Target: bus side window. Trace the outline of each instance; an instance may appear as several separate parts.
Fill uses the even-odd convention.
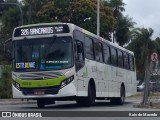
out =
[[[111,48],[111,59],[112,65],[117,66],[117,50],[115,48]]]
[[[125,69],[129,69],[129,65],[128,54],[126,53],[124,53],[124,67]]]
[[[118,50],[118,66],[123,68],[123,56],[122,51]]]
[[[134,60],[133,56],[129,55],[129,58],[130,70],[134,71]]]
[[[102,44],[99,42],[95,40],[94,45],[95,57],[96,61],[103,62],[102,48]]]
[[[106,64],[110,64],[111,62],[110,48],[108,45],[103,44],[103,51],[104,57],[104,61]]]
[[[81,41],[77,40],[76,41],[76,59],[79,61],[84,61],[84,56],[83,43]]]
[[[75,63],[76,67],[76,71],[79,71],[84,65],[84,50],[82,41],[76,40],[75,41],[75,59],[76,59]]]
[[[93,40],[86,36],[85,39],[85,54],[86,58],[91,59],[89,60],[94,60],[95,56],[94,58],[94,49]]]

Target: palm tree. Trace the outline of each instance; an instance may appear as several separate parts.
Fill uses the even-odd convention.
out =
[[[123,0],[110,0],[109,2],[108,0],[108,5],[112,8],[113,14],[116,20],[116,24],[114,29],[113,32],[113,42],[116,41],[118,42],[120,46],[122,46],[127,43],[128,43],[130,38],[129,39],[130,33],[130,28],[132,28],[135,23],[136,22],[131,21],[133,20],[127,16],[123,16],[122,12],[126,10],[125,9],[124,6],[127,4],[123,3]]]
[[[147,56],[149,56],[152,51],[155,51],[156,47],[154,41],[153,42],[151,38],[153,34],[153,29],[151,28],[148,29],[144,28],[135,28],[137,29],[133,29],[132,31],[131,38],[132,36],[131,40],[132,40],[130,44],[126,47],[129,49],[134,52],[136,60],[137,73],[139,78],[143,79],[144,75],[145,67],[145,62],[147,58]]]
[[[129,42],[130,40],[130,28],[133,28],[133,25],[136,23],[132,21],[132,18],[130,18],[127,16],[121,16],[117,18],[117,26],[115,30],[115,35],[114,33],[117,44],[118,42],[120,46],[122,46]]]
[[[122,12],[125,11],[124,6],[127,4],[123,3],[123,0],[111,0],[109,1],[109,5],[112,9],[113,7],[113,11],[115,18],[122,15]]]

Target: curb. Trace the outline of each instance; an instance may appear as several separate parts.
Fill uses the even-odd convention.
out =
[[[0,99],[0,105],[14,105],[18,104],[16,105],[21,104],[32,104],[37,102],[35,100],[31,100],[30,98],[30,100],[24,99]]]

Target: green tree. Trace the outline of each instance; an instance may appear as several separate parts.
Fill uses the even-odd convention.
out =
[[[2,30],[1,35],[0,37],[5,39],[6,40],[12,36],[13,29],[18,26],[20,25],[20,12],[18,7],[14,5],[5,5],[5,10],[3,12],[2,19],[1,17],[2,21]],[[6,2],[14,3],[18,3],[18,1],[16,0],[7,0]]]
[[[149,58],[150,53],[154,51],[156,51],[156,47],[154,42],[151,38],[151,37],[153,33],[153,29],[151,28],[148,29],[144,28],[135,28],[137,29],[133,29],[132,34],[132,39],[131,43],[127,46],[128,49],[134,52],[136,60],[136,65],[138,76],[139,79],[143,79],[144,75],[145,67],[145,62],[147,58],[147,55]]]
[[[2,68],[2,78],[0,80],[0,99],[12,98],[12,86],[11,71],[11,66],[9,65],[3,65]]]
[[[69,1],[63,0],[60,2],[57,0],[53,0],[55,1],[49,1],[44,5],[42,7],[37,13],[37,15],[44,23],[44,21],[49,22],[70,22],[79,26],[87,30],[96,34],[96,28],[97,24],[96,19],[97,13],[96,9],[97,5],[97,2],[92,0],[78,0],[80,1],[67,0]],[[100,12],[101,18],[101,24],[100,28],[101,33],[100,33],[102,37],[106,37],[106,33],[110,31],[114,28],[115,23],[115,19],[113,16],[112,9],[104,4],[103,0],[101,3],[101,8]],[[83,21],[90,16],[91,19],[87,21]]]
[[[127,17],[129,16],[125,16],[121,13],[124,11],[125,11],[124,5],[125,6],[126,4],[122,1],[124,0],[109,0],[108,5],[109,6],[112,8],[113,14],[116,20],[116,24],[114,29],[113,32],[113,43],[115,40],[118,44],[119,43],[120,46],[122,46],[129,42],[130,40],[130,28],[133,28],[133,25],[136,23],[132,21],[132,18]]]
[[[26,0],[22,0],[21,3],[22,9],[23,7],[23,12],[24,24],[28,24],[32,23],[33,24],[37,23],[52,22],[69,22],[77,25],[87,30],[96,34],[97,21],[96,16],[97,18],[97,10],[96,12],[97,6],[97,1],[95,0],[81,0],[77,1],[73,0],[60,0],[62,1],[56,0]],[[100,24],[100,33],[101,37],[103,37],[109,39],[109,35],[115,30],[119,29],[122,25],[118,24],[122,22],[117,22],[117,21],[122,19],[117,19],[117,17],[122,15],[122,11],[124,11],[124,7],[125,3],[123,3],[123,0],[111,0],[107,1],[105,0],[101,0],[101,7],[100,17],[101,15]],[[7,37],[7,38],[11,36],[14,27],[19,26],[19,25],[20,17],[19,9],[15,6],[8,6],[3,16],[2,20],[3,24],[3,36]],[[128,32],[127,34],[123,34],[125,32],[129,30],[129,28],[125,28],[127,29],[123,29],[122,34],[121,34],[119,30],[117,34],[118,35],[125,35],[123,37],[121,36],[121,38],[126,38],[127,35],[128,37]],[[124,41],[127,42],[127,40],[122,40],[122,45],[121,43],[120,38],[119,40],[117,35],[117,40],[122,46],[124,43]],[[6,1],[13,2],[19,2],[16,0],[8,0]],[[84,21],[85,19],[90,17],[92,19]],[[128,25],[123,25],[126,26]]]
[[[4,51],[3,45],[5,41],[12,37],[13,29],[18,26],[20,25],[20,12],[19,8],[15,5],[4,5],[4,8],[1,19],[2,24],[1,28],[2,26],[0,33],[0,38],[1,50],[0,55],[1,53],[0,58],[1,56],[0,62],[7,63],[7,61],[10,62],[9,59],[4,56],[5,55],[3,49]],[[18,0],[5,0],[5,2],[14,3],[18,3]],[[11,59],[11,56],[10,57]]]
[[[125,7],[126,4],[122,1],[124,0],[109,0],[109,2],[108,2],[110,7],[111,7],[113,11],[114,17],[117,17],[122,16],[122,12],[125,11],[124,5]]]
[[[121,16],[116,19],[118,19],[117,22],[117,26],[115,30],[115,37],[117,44],[118,42],[120,46],[122,46],[129,42],[130,40],[130,35],[131,37],[130,33],[131,35],[130,29],[133,28],[133,27],[135,23],[135,22],[132,21],[132,18],[130,18],[127,16]]]
[[[0,5],[0,18],[4,10],[4,5]],[[4,0],[0,0],[0,3],[4,3]]]
[[[154,42],[158,53],[160,54],[160,38],[158,37],[157,37]]]
[[[23,5],[24,23],[27,24],[33,24],[41,22],[40,18],[37,16],[37,12],[41,9],[41,7],[47,3],[49,1],[54,1],[52,0],[22,0],[22,2],[21,2]],[[48,9],[47,7],[46,9]]]

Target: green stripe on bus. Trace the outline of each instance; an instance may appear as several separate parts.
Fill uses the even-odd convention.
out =
[[[39,80],[22,80],[17,78],[16,81],[18,84],[19,82],[20,87],[25,88],[31,88],[46,87],[51,87],[60,85],[62,81],[66,79],[66,77],[65,76],[61,76],[61,77],[51,79]]]
[[[90,32],[86,30],[83,30],[81,31],[88,35],[92,36],[94,35]]]

